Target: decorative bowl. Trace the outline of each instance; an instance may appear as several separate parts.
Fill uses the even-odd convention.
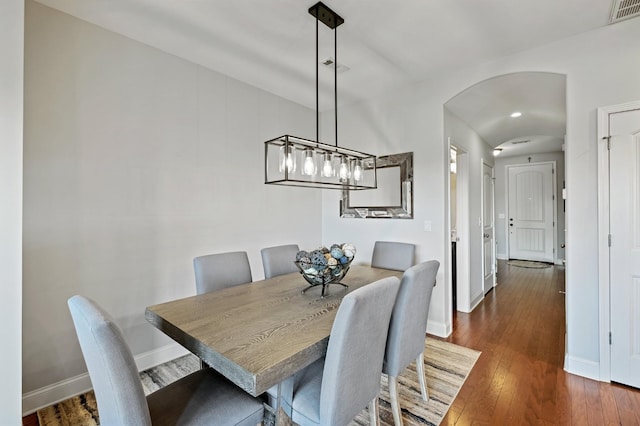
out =
[[[353,244],[348,243],[344,244],[334,244],[329,248],[323,246],[315,250],[309,252],[304,250],[299,251],[294,262],[304,279],[312,286],[323,285],[323,294],[325,286],[331,284],[339,284],[345,287],[340,281],[347,273],[355,255],[356,250]]]

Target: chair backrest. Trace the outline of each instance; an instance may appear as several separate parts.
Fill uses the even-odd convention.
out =
[[[403,275],[390,322],[385,354],[383,372],[392,376],[397,377],[424,349],[426,333],[426,328],[432,291],[436,280],[436,276],[439,266],[439,262],[435,260],[420,263],[406,270]]]
[[[142,385],[133,356],[119,329],[110,316],[93,301],[87,298],[77,295],[68,299],[68,304],[82,351],[94,389],[99,411],[101,425],[151,425],[151,421],[148,406]]]
[[[285,245],[263,248],[261,251],[264,273],[266,279],[298,271],[297,267],[294,263],[297,254],[299,250],[299,246],[296,244]]]
[[[393,277],[389,277],[357,289],[343,298],[332,327],[325,359],[320,398],[320,424],[343,425],[348,423],[378,395],[384,351],[391,313],[399,286],[400,279]]]
[[[415,244],[383,241],[376,241],[374,245],[371,266],[376,267],[395,270],[404,271],[414,265]]]
[[[252,282],[252,276],[247,253],[243,251],[207,255],[194,258],[193,262],[195,275],[197,295],[228,287]]]

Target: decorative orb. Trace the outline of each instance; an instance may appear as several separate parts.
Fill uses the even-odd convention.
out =
[[[327,260],[327,261],[332,258],[331,254],[329,253],[325,253],[324,255]]]
[[[296,261],[300,261],[304,258],[309,258],[309,253],[303,249],[296,254]]]
[[[333,250],[335,248],[341,248],[341,245],[337,244],[332,244],[330,248],[330,250]]]
[[[345,243],[347,244],[343,244],[342,249],[344,251],[348,250],[353,253],[354,257],[356,253],[356,249],[354,245],[350,243]]]
[[[338,264],[338,260],[335,258],[332,257],[327,260],[328,264],[328,267],[332,269],[335,269]]]
[[[330,255],[332,258],[339,259],[344,255],[343,250],[338,247],[335,247],[331,249]]]
[[[324,254],[329,253],[329,249],[327,247],[323,246],[322,246],[318,249]]]
[[[340,263],[344,265],[345,264],[349,263],[349,260],[347,256],[344,256],[339,259]]]
[[[321,271],[325,269],[327,265],[327,259],[321,254],[317,255],[314,255],[311,259],[312,264],[315,269],[319,271]]]

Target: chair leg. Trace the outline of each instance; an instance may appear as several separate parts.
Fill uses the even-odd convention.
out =
[[[422,398],[425,402],[429,400],[429,396],[428,389],[426,385],[426,379],[424,365],[424,355],[421,351],[416,360],[416,368],[418,376],[421,389]]]
[[[388,383],[390,398],[390,403],[392,410],[393,417],[395,426],[402,426],[403,424],[401,409],[399,401],[398,388],[398,384],[397,377],[389,376],[388,379]]]
[[[376,397],[371,401],[369,405],[370,423],[371,426],[377,426],[380,424],[379,417],[379,412],[378,397],[376,394]]]

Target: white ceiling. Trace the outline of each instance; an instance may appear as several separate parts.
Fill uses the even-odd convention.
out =
[[[522,72],[497,77],[478,83],[459,94],[445,104],[446,108],[467,123],[472,128],[490,145],[502,149],[500,156],[505,157],[520,155],[561,151],[566,129],[566,77],[561,74],[537,72]],[[520,117],[511,117],[512,112],[521,112]]]
[[[325,0],[327,5],[344,18],[345,23],[338,28],[338,63],[347,66],[350,70],[338,73],[338,94],[340,105],[371,98],[405,85],[428,79],[434,74],[491,60],[607,25],[611,8],[611,0],[400,0]],[[180,57],[202,65],[306,106],[315,109],[315,19],[307,11],[315,0],[152,0],[36,0],[41,3]],[[564,130],[564,91],[562,87],[562,112],[558,108],[559,81],[551,81],[551,89],[541,90],[544,79],[531,84],[519,84],[517,78],[503,81],[505,88],[498,79],[485,86],[478,86],[476,97],[454,99],[448,106],[493,146],[508,140],[512,134],[505,127],[494,129],[497,124],[508,125],[501,115],[513,106],[509,101],[519,101],[519,109],[527,109],[550,121],[543,131],[534,124],[523,127],[528,132],[513,137],[543,135],[558,138],[560,126]],[[333,70],[320,66],[320,110],[333,108]],[[320,23],[320,61],[333,56],[333,32]],[[496,111],[492,114],[486,103],[481,111],[472,107],[483,96],[499,96],[491,105]],[[529,117],[523,113],[523,122]]]

